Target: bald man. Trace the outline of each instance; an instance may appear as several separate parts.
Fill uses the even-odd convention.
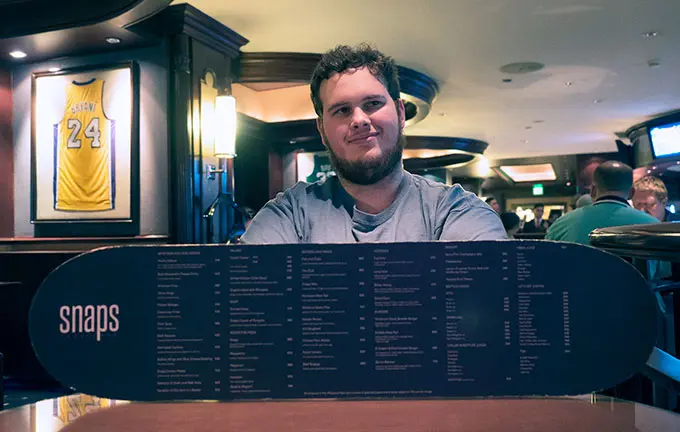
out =
[[[628,202],[633,193],[633,170],[626,164],[615,161],[607,161],[598,166],[593,175],[592,192],[593,204],[579,208],[560,217],[549,229],[546,235],[546,240],[564,241],[589,245],[589,235],[594,229],[617,226],[658,223],[657,219],[641,211],[632,208]]]

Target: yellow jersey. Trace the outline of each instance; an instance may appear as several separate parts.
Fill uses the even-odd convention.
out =
[[[113,209],[115,199],[114,164],[115,160],[114,145],[115,123],[106,118],[102,105],[104,81],[96,79],[81,83],[72,82],[67,86],[65,113],[61,121],[54,125],[55,148],[54,205],[56,210],[67,211],[103,211]]]

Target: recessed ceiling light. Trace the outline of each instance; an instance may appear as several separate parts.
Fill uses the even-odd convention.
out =
[[[566,81],[568,82],[565,82],[565,86],[572,86],[573,84],[574,83],[570,81]]]
[[[505,78],[501,81],[504,83],[511,83],[512,81],[512,79],[506,78]]]
[[[520,141],[525,144],[528,144],[529,142],[529,141],[525,139],[525,140]]]
[[[543,123],[544,123],[544,120],[534,120],[533,123],[538,123],[536,124]]]
[[[25,58],[27,55],[25,52],[17,50],[13,51],[12,50],[9,54],[11,57],[19,59],[21,58]]]
[[[646,38],[653,38],[658,36],[660,34],[656,31],[650,31],[642,34],[643,37]]]
[[[105,39],[107,43],[112,44],[117,44],[121,42],[121,39],[120,39],[116,37],[109,37]]]
[[[647,63],[650,68],[655,68],[660,67],[661,63],[660,60],[653,59],[655,60],[651,60]]]
[[[439,116],[444,117],[448,116],[447,115],[447,113],[443,112],[439,113]]]
[[[593,102],[594,104],[598,104],[602,103],[602,99],[595,99]]]
[[[61,68],[56,67],[52,67],[47,70],[50,72],[57,72],[61,70]]]
[[[531,130],[532,128],[532,126],[526,126],[525,129],[527,130]]]

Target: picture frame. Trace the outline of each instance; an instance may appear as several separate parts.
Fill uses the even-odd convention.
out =
[[[34,72],[31,77],[31,222],[35,227],[35,237],[89,237],[134,236],[139,233],[139,70],[135,61]]]

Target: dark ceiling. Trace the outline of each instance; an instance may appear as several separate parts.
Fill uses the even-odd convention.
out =
[[[165,9],[172,0],[114,0],[96,1],[74,0],[0,0],[0,62],[9,66],[22,63],[39,61],[69,55],[106,52],[108,50],[123,49],[157,42],[152,38],[138,33],[133,25]],[[28,55],[23,59],[13,59],[8,53],[17,50],[22,51]],[[106,38],[117,38],[121,42],[114,44],[106,43]]]

